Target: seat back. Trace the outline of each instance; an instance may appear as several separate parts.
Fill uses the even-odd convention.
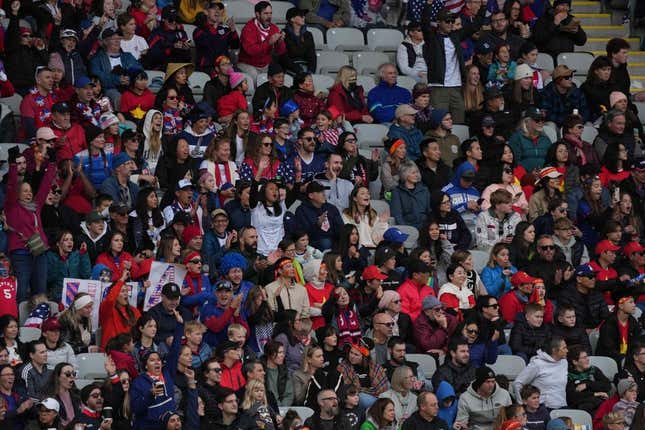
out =
[[[148,76],[148,80],[149,84],[148,87],[152,93],[156,93],[160,90],[163,85],[164,80],[165,72],[154,70],[147,70],[145,71]]]
[[[416,80],[408,76],[404,75],[399,75],[397,78],[397,85],[410,91],[412,91],[412,90],[414,86],[417,82]]]
[[[371,208],[375,210],[379,215],[390,211],[390,206],[388,202],[384,200],[376,199],[371,199],[370,204]]]
[[[191,24],[183,24],[184,31],[185,31],[189,39],[193,39],[193,34],[196,29],[196,26]]]
[[[189,87],[190,87],[194,94],[203,94],[204,88],[206,84],[211,79],[209,75],[203,72],[195,71],[190,76],[188,80]]]
[[[236,24],[244,25],[251,19],[255,17],[254,9],[254,5],[248,1],[244,0],[233,0],[225,3],[227,15],[233,17]]]
[[[544,70],[551,71],[555,70],[554,69],[554,62],[553,58],[550,54],[542,53],[538,53],[538,55],[536,63],[538,67]]]
[[[510,380],[514,380],[521,372],[526,366],[525,362],[522,358],[518,356],[508,355],[499,355],[496,362],[489,366],[496,374],[502,374],[508,377]]]
[[[325,39],[325,35],[321,29],[316,27],[308,27],[307,29],[312,35],[314,41],[315,47],[318,50],[325,50],[326,48]]]
[[[354,127],[359,144],[361,148],[377,147],[382,148],[384,145],[384,140],[388,133],[389,129],[387,126],[380,124],[356,124]]]
[[[410,250],[417,246],[419,236],[419,232],[417,228],[412,226],[406,225],[393,225],[391,227],[400,229],[399,230],[403,233],[408,235],[408,237],[404,243],[404,247],[409,250]]]
[[[436,360],[431,356],[427,354],[418,354],[406,354],[405,358],[408,361],[417,363],[420,367],[424,374],[426,378],[430,379],[435,372],[436,372],[437,366]]]
[[[563,64],[567,66],[571,69],[575,70],[574,74],[578,76],[585,76],[589,68],[594,60],[593,54],[588,52],[567,52],[558,54],[557,59],[557,65]]]
[[[583,131],[582,136],[582,140],[587,142],[592,143],[598,134],[598,130],[594,127],[590,125],[585,125]]]
[[[367,42],[368,48],[372,51],[396,51],[403,40],[403,33],[395,29],[372,29],[367,32]]]
[[[313,74],[312,77],[316,93],[321,92],[328,94],[329,90],[334,84],[334,80],[331,76],[320,74]]]
[[[290,8],[294,7],[294,3],[287,1],[271,1],[272,11],[272,22],[280,27],[287,23],[286,17],[286,13]]]
[[[634,105],[637,107],[638,111],[638,115],[639,119],[642,124],[645,124],[645,102],[634,102]],[[645,136],[641,136],[641,139],[645,139]]]
[[[329,51],[320,51],[316,52],[317,60],[317,68],[316,73],[320,74],[331,73],[336,73],[342,67],[349,64],[350,61],[348,55],[341,52]]]
[[[84,379],[100,379],[105,378],[108,376],[104,367],[105,366],[106,354],[102,353],[83,353],[77,354],[78,370],[78,377]]]
[[[543,130],[545,135],[549,138],[552,143],[556,142],[558,139],[558,132],[555,124],[550,122],[548,122],[544,124]]]
[[[38,340],[41,336],[41,329],[34,327],[19,327],[19,340],[23,343],[29,342],[34,340]]]
[[[357,85],[359,85],[363,87],[364,94],[367,95],[371,89],[373,89],[376,85],[376,83],[373,76],[368,76],[360,75],[358,76],[357,77]]]
[[[462,142],[470,138],[470,131],[468,126],[460,124],[454,124],[452,130],[451,129],[452,134],[453,134],[459,138],[460,142]]]
[[[356,51],[365,49],[364,36],[362,31],[356,28],[348,27],[340,27],[336,28],[331,28],[326,31],[327,47],[328,50],[343,51]]]
[[[594,366],[601,370],[603,373],[609,380],[613,381],[615,376],[618,372],[618,366],[615,360],[609,357],[603,356],[589,356],[590,365]]]
[[[390,61],[386,53],[379,52],[363,51],[361,52],[357,52],[352,55],[352,63],[357,72],[358,75],[371,75],[376,74],[379,66]]]

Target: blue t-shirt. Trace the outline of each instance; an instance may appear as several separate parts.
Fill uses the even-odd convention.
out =
[[[329,0],[321,0],[319,8],[317,12],[317,15],[328,21],[332,21],[334,15],[338,9],[338,7],[330,4]]]

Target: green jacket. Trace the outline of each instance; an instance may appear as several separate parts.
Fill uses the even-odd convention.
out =
[[[90,279],[91,275],[91,265],[88,253],[82,255],[77,251],[73,251],[64,262],[57,252],[51,250],[47,252],[47,293],[49,299],[56,302],[60,302],[61,298],[64,278]]]
[[[313,24],[324,25],[326,20],[316,14],[320,6],[321,0],[301,0],[300,5],[300,9],[306,9],[309,11],[305,17],[307,24]],[[334,6],[338,7],[338,9],[334,15],[332,20],[342,20],[345,26],[349,26],[350,16],[350,4],[348,0],[329,0],[329,3]]]

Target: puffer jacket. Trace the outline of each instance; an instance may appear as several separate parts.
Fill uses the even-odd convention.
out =
[[[392,190],[390,206],[392,215],[395,219],[397,224],[402,225],[409,225],[420,229],[423,223],[429,215],[431,211],[431,194],[427,187],[421,183],[417,183],[413,189],[409,189],[402,182]]]
[[[393,122],[396,108],[401,104],[410,103],[411,99],[411,95],[410,91],[395,84],[391,86],[382,80],[378,85],[369,91],[367,99],[370,113],[377,123]]]
[[[321,111],[326,109],[326,100],[317,96],[314,92],[307,92],[299,90],[294,93],[293,98],[299,108],[300,117],[304,122],[302,127],[311,127],[316,121],[317,116]]]
[[[439,386],[443,380],[450,384],[458,395],[464,393],[468,388],[470,384],[475,378],[476,371],[475,367],[470,365],[464,366],[456,366],[451,359],[447,359],[445,363],[438,368],[432,378],[433,387],[439,387]]]
[[[479,191],[472,186],[467,188],[463,188],[460,183],[460,179],[463,172],[468,169],[475,170],[474,166],[468,162],[464,162],[456,169],[451,182],[442,189],[451,199],[451,208],[461,214],[466,213],[468,209],[467,205],[469,201],[477,201],[480,197]]]
[[[494,422],[501,408],[513,404],[509,392],[502,388],[497,383],[491,397],[485,398],[478,394],[471,384],[466,391],[459,398],[456,421],[460,422],[467,423],[469,428],[478,428],[481,430],[492,430]]]
[[[88,72],[81,54],[78,50],[68,52],[61,48],[58,53],[61,57],[65,68],[64,79],[67,84],[74,84],[75,80],[79,77],[88,75]]]
[[[551,334],[551,325],[544,323],[539,327],[532,327],[527,321],[524,314],[518,314],[510,334],[509,345],[514,354],[523,354],[527,359],[533,357],[549,338]]]
[[[546,135],[542,134],[539,135],[536,140],[531,139],[518,130],[510,138],[508,143],[512,150],[518,163],[525,168],[527,172],[531,172],[534,169],[538,169],[542,167],[548,150],[552,143]]]
[[[390,126],[387,136],[392,139],[403,139],[406,145],[406,157],[412,160],[417,160],[421,155],[420,144],[424,137],[422,131],[415,126],[408,128],[403,127],[396,123],[395,123]]]
[[[568,370],[567,359],[556,360],[544,351],[539,350],[536,356],[532,358],[528,365],[518,376],[513,383],[513,387],[519,398],[519,394],[522,387],[529,384],[533,385],[541,391],[540,400],[547,408],[554,409],[559,409],[567,406],[566,395],[566,390]]]
[[[591,366],[590,368],[582,372],[578,372],[572,369],[569,369],[567,386],[566,390],[568,407],[576,409],[582,409],[592,414],[605,399],[595,396],[595,393],[603,392],[609,394],[612,388],[611,382],[603,372],[595,366]],[[586,388],[580,391],[576,388],[581,384],[585,384]]]

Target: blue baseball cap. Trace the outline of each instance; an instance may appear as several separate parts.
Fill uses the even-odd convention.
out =
[[[280,114],[284,117],[286,117],[292,113],[298,110],[299,108],[298,104],[292,99],[289,99],[281,106],[280,110]]]
[[[383,239],[390,242],[399,243],[404,243],[408,239],[409,235],[396,228],[393,227],[386,230],[383,236]]]
[[[112,161],[112,165],[114,169],[115,169],[131,160],[132,162],[132,159],[128,154],[124,152],[120,152],[120,153],[114,156]]]
[[[75,88],[83,88],[89,85],[94,87],[94,84],[89,77],[85,76],[80,76],[75,80],[74,84]]]
[[[593,267],[589,264],[584,264],[577,266],[575,270],[575,276],[585,276],[593,275],[597,274]]]

